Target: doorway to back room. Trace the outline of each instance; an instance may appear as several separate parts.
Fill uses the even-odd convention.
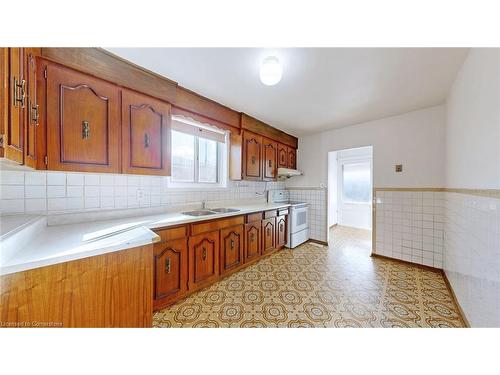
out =
[[[365,147],[353,148],[328,152],[328,227],[330,236],[332,228],[338,226],[354,228],[371,231],[372,225],[372,199],[373,171],[373,149],[371,145]]]

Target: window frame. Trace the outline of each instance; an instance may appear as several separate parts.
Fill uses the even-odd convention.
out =
[[[201,188],[210,189],[225,188],[227,185],[227,167],[229,142],[229,138],[226,131],[224,135],[226,141],[223,143],[215,141],[217,153],[216,158],[216,163],[217,167],[216,172],[216,182],[199,181],[199,138],[204,138],[195,135],[191,135],[194,139],[194,181],[177,181],[173,179],[173,172],[174,168],[173,163],[173,153],[172,151],[171,171],[171,175],[168,180],[167,185],[170,188],[176,188],[184,190],[186,189],[197,190]],[[172,133],[177,130],[171,130]]]
[[[356,202],[348,201],[344,200],[344,166],[347,164],[367,164],[370,172],[370,186],[372,186],[373,177],[372,176],[372,164],[371,160],[364,158],[344,158],[339,160],[340,161],[339,165],[340,169],[339,171],[341,178],[341,185],[339,191],[339,200],[340,204],[345,205],[354,205],[358,206],[367,205],[371,205],[373,197],[372,198],[373,191],[372,187],[369,192],[369,196],[368,201],[364,202]]]

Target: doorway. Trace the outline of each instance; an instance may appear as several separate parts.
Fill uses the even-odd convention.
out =
[[[338,226],[362,229],[367,230],[371,230],[372,226],[372,203],[373,169],[373,150],[372,146],[361,147],[328,152],[328,229]]]

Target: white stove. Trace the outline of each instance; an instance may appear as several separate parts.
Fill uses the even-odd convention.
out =
[[[286,247],[290,248],[294,248],[303,243],[309,240],[308,211],[309,203],[305,202],[290,201],[289,196],[289,191],[285,190],[275,190],[269,192],[268,201],[276,203],[286,203],[290,204],[288,220],[287,241]]]

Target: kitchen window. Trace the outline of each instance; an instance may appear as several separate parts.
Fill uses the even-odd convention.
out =
[[[172,122],[172,168],[170,182],[170,186],[175,187],[224,187],[226,178],[226,159],[227,157],[226,136],[225,132],[193,121],[180,118],[174,118]]]
[[[369,162],[356,162],[352,163],[342,163],[342,199],[343,203],[354,204],[365,204],[370,203],[371,195],[371,167]]]

